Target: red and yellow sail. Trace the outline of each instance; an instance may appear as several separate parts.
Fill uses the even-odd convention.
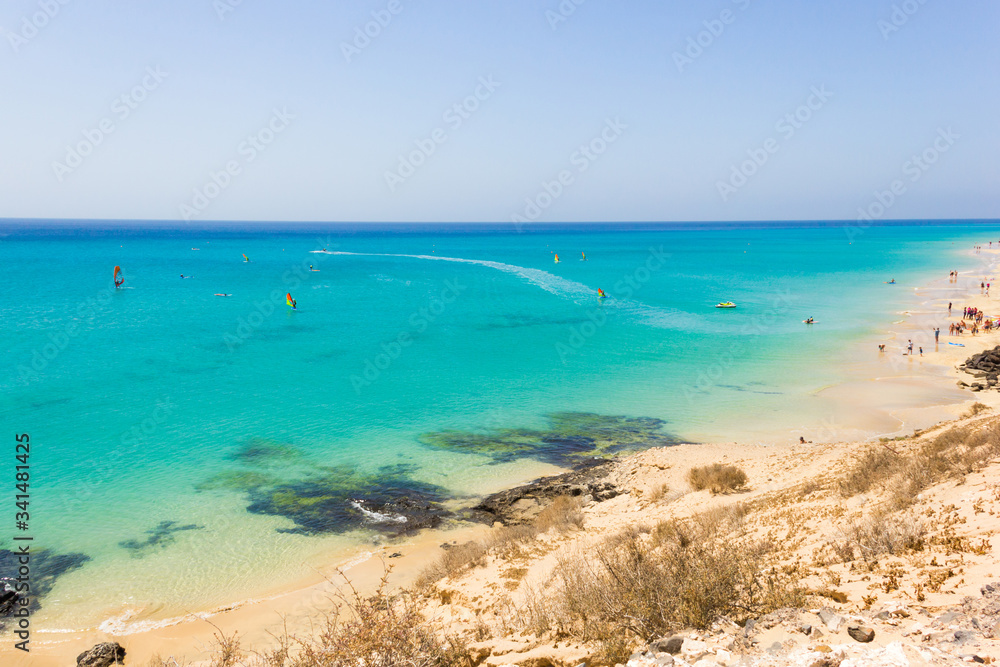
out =
[[[292,309],[296,309],[296,302],[292,297],[290,293],[286,293],[286,299],[287,305],[291,307]]]
[[[117,265],[114,268],[113,278],[116,289],[117,288],[121,287],[124,282],[124,277],[122,274],[121,267]]]

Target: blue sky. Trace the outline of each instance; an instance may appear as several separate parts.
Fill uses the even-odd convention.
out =
[[[848,0],[810,3],[781,0],[644,1],[570,0],[382,0],[346,3],[261,0],[7,0],[0,8],[0,217],[186,220],[403,221],[660,221],[854,219],[861,209],[883,219],[999,217],[1000,186],[1000,5],[993,0],[947,3],[940,0]]]

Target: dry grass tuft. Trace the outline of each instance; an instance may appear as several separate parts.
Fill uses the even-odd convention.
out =
[[[696,492],[707,488],[714,494],[728,493],[744,488],[747,482],[747,476],[743,470],[733,465],[716,463],[711,465],[691,468],[687,475],[687,479]]]

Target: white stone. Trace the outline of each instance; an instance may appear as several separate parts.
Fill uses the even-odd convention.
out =
[[[681,649],[681,653],[686,657],[695,656],[700,656],[707,652],[707,645],[705,642],[693,639],[688,639],[683,642]]]

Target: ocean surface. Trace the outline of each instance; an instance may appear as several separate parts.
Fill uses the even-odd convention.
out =
[[[585,457],[673,442],[729,439],[748,425],[793,435],[814,433],[826,418],[818,390],[854,379],[874,354],[873,340],[916,303],[913,289],[954,269],[974,271],[973,243],[1000,242],[1000,224],[990,223],[857,226],[847,223],[728,226],[452,226],[254,226],[208,229],[148,229],[65,223],[51,227],[0,223],[0,350],[0,409],[7,447],[0,550],[14,549],[14,535],[30,535],[43,573],[36,628],[124,627],[266,594],[322,568],[336,554],[389,539],[428,516],[445,517],[462,500]],[[26,531],[14,527],[14,433],[30,434],[30,517]],[[115,290],[111,272],[120,265],[126,282]],[[737,309],[715,309],[730,299]]]

